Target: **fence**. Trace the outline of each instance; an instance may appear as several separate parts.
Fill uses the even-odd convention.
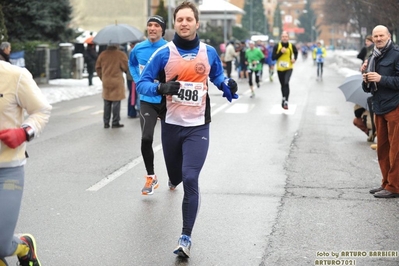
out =
[[[50,49],[47,45],[40,45],[33,51],[25,51],[24,56],[25,66],[32,74],[37,83],[47,83],[51,79],[68,78],[77,77],[81,78],[82,75],[76,75],[76,70],[74,67],[77,65],[75,61],[79,60],[82,61],[84,57],[73,58],[73,54],[77,52],[83,53],[82,49],[74,49],[74,45],[69,43],[60,44],[58,48],[54,48]],[[83,72],[83,68],[78,70]]]
[[[36,82],[41,84],[46,83],[50,80],[63,78],[67,79],[71,78],[80,79],[82,78],[85,67],[83,56],[85,49],[83,43],[61,43],[58,48],[51,49],[46,45],[40,45],[33,51],[25,51],[24,54],[25,67],[31,72]],[[101,44],[98,48],[98,55],[108,46]]]

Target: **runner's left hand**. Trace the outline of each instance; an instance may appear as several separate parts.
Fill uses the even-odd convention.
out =
[[[226,98],[230,103],[232,100],[233,99],[238,99],[239,96],[236,93],[238,89],[237,83],[232,79],[228,78],[227,77],[221,85],[221,89],[223,92],[223,97],[227,97]]]

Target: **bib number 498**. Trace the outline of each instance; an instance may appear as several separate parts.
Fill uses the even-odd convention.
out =
[[[182,101],[198,101],[199,97],[199,95],[198,90],[191,90],[189,89],[187,90],[183,88],[179,90],[178,98]]]
[[[179,103],[183,105],[196,106],[200,106],[202,102],[202,98],[206,93],[203,83],[185,82],[180,81],[181,85],[182,85],[179,91],[178,95],[173,95],[172,98],[172,103]]]

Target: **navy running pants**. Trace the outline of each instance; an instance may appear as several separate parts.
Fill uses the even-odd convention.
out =
[[[183,182],[184,194],[182,205],[183,226],[182,230],[182,234],[190,236],[199,210],[200,202],[200,195],[198,182],[200,172],[204,164],[207,154],[209,146],[209,123],[204,125],[192,127],[185,127],[169,124],[162,120],[162,141],[164,157],[169,178],[173,185],[177,185]]]

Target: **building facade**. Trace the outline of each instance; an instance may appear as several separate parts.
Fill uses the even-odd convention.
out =
[[[73,19],[70,26],[74,28],[80,28],[86,31],[90,31],[97,32],[104,27],[113,23],[128,24],[137,28],[145,32],[146,28],[146,22],[148,17],[155,14],[161,1],[159,0],[117,0],[109,1],[99,0],[95,2],[88,0],[70,0],[73,10]],[[225,28],[225,38],[228,39],[232,36],[232,27],[236,25],[237,21],[237,15],[245,13],[242,9],[224,0],[198,0],[200,13],[200,30],[206,30],[207,23]],[[183,1],[181,0],[164,0],[164,5],[166,9],[170,11],[171,25],[173,20],[173,13],[175,6]]]
[[[97,32],[104,27],[115,23],[120,24],[128,24],[137,28],[143,31],[146,29],[146,23],[148,6],[146,5],[146,1],[140,0],[99,0],[95,1],[89,0],[70,0],[73,11],[72,16],[73,18],[69,27],[76,28],[80,28],[89,31]]]
[[[70,0],[73,10],[73,19],[70,27],[79,28],[90,31],[97,31],[106,26],[115,23],[122,23],[132,25],[144,32],[146,28],[146,22],[149,16],[155,14],[161,0],[115,0],[111,1],[99,0],[94,2],[89,0]],[[208,21],[214,25],[227,25],[227,38],[230,38],[232,26],[241,25],[245,1],[253,1],[251,0],[197,0],[201,12],[200,16],[201,30],[205,30],[204,26]],[[326,46],[343,47],[347,47],[352,43],[359,43],[358,37],[354,37],[348,36],[345,30],[345,26],[339,25],[329,25],[323,21],[322,6],[325,0],[313,0],[312,7],[317,16],[314,21],[314,24],[321,33],[313,39],[322,40]],[[301,28],[297,23],[298,19],[303,13],[307,0],[263,0],[264,8],[270,27],[269,31],[272,33],[275,9],[278,4],[280,6],[282,21],[288,29]],[[172,11],[171,16],[173,16],[173,8],[183,0],[164,0],[165,9],[170,5]],[[225,1],[226,8],[219,7]],[[295,40],[295,34],[301,34],[297,32],[290,37]],[[238,9],[238,11],[231,10],[232,6]],[[215,8],[210,10],[209,6]],[[277,35],[272,38],[278,38]],[[358,40],[352,40],[354,38]]]

